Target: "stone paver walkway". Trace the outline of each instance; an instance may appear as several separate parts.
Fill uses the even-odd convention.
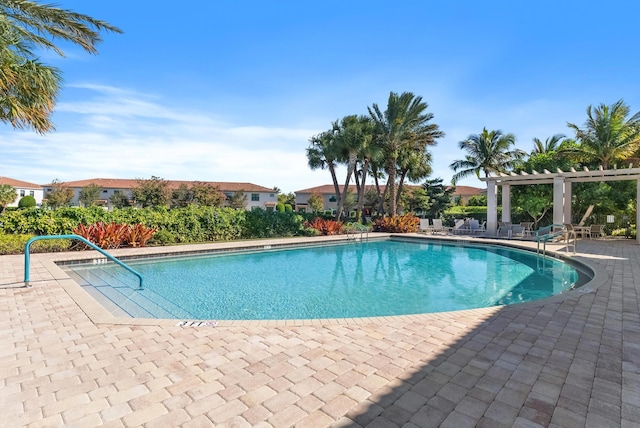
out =
[[[579,242],[578,255],[609,275],[598,276],[605,282],[595,289],[575,290],[562,298],[516,306],[417,316],[327,322],[322,325],[291,323],[245,323],[198,327],[177,327],[175,321],[145,325],[97,321],[88,316],[70,295],[63,276],[49,265],[52,255],[33,255],[30,288],[18,288],[23,278],[23,256],[0,256],[0,411],[0,426],[131,427],[290,427],[513,427],[640,427],[640,247],[633,241],[587,240]]]

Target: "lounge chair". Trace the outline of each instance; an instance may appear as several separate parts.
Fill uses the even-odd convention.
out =
[[[457,219],[452,229],[451,227],[451,232],[454,234],[461,234],[468,231],[468,227],[466,223],[463,219]]]
[[[448,232],[450,228],[443,226],[442,219],[433,219],[432,233],[447,232]]]
[[[420,219],[419,228],[419,232],[427,233],[428,232],[433,232],[433,228],[429,223],[429,219]]]

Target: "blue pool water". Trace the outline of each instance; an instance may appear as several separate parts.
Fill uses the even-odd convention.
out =
[[[451,245],[435,242],[409,242],[388,240],[244,253],[126,261],[144,277],[145,288],[137,291],[137,278],[120,267],[110,263],[90,266],[70,265],[71,276],[115,314],[139,317],[235,320],[348,318],[439,312],[493,306],[533,300],[556,294],[580,284],[584,279],[573,266],[551,258],[543,258],[531,253],[497,246],[471,246]]]

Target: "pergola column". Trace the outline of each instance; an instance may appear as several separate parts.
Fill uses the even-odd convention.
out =
[[[564,194],[565,186],[564,177],[554,177],[553,182],[553,224],[564,224]]]
[[[510,189],[511,185],[506,183],[502,185],[502,222],[511,222]]]
[[[572,215],[572,182],[566,182],[564,188],[564,223],[571,223]]]
[[[496,236],[497,232],[497,188],[495,180],[487,180],[487,221],[486,228],[488,236]]]

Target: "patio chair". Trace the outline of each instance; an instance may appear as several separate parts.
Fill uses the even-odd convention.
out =
[[[497,236],[499,237],[503,235],[503,234],[510,238],[511,237],[512,225],[510,222],[504,222],[500,221],[502,222],[498,222]]]
[[[427,233],[428,232],[433,232],[433,228],[429,223],[429,219],[420,219],[419,228],[419,232]]]
[[[567,242],[569,242],[571,238],[576,239],[577,239],[577,233],[573,225],[569,223],[565,223],[563,224],[565,227],[565,231],[563,236],[563,240]]]
[[[484,221],[482,225],[479,224],[479,220],[473,219],[469,221],[469,230],[471,234],[482,233],[486,231],[485,229],[485,225]]]
[[[590,236],[595,238],[600,237],[604,237],[606,234],[604,230],[604,225],[600,224],[601,225],[592,225],[590,229]]]

